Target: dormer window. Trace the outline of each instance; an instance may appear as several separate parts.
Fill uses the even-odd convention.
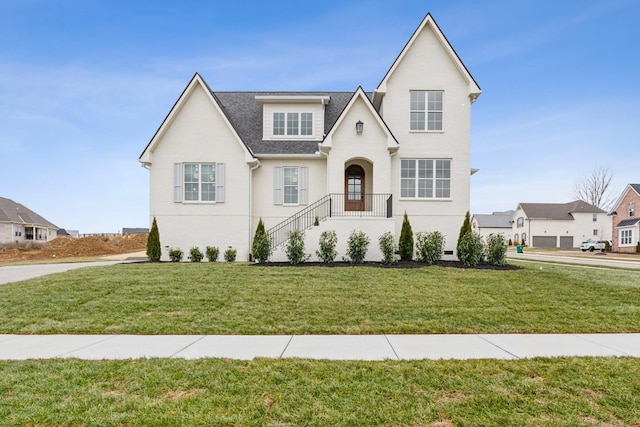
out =
[[[311,136],[313,132],[313,113],[309,112],[290,112],[286,113],[282,112],[273,112],[273,136],[299,136]]]

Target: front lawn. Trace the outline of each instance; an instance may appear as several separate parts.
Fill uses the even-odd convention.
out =
[[[414,269],[392,269],[365,267],[263,267],[246,264],[210,263],[131,264],[81,269],[13,284],[0,286],[0,333],[145,334],[342,334],[471,333],[559,333],[640,332],[640,274],[634,271],[528,264],[519,270],[500,271],[429,267]]]
[[[384,362],[335,362],[286,359],[243,361],[208,359],[190,361],[165,359],[113,361],[50,360],[0,363],[0,422],[3,426],[44,425],[101,425],[105,426],[154,425],[172,426],[195,425],[238,426],[506,426],[633,426],[640,424],[640,362],[631,358],[543,358],[529,360],[507,361],[496,360]]]

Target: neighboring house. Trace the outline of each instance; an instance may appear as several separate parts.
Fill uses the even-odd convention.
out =
[[[306,232],[306,252],[314,254],[321,230],[334,230],[339,234],[338,259],[342,258],[348,235],[355,229],[364,231],[371,240],[368,259],[379,260],[378,237],[387,230],[399,236],[404,211],[408,214],[414,231],[441,231],[446,237],[445,255],[453,257],[459,229],[469,208],[470,190],[470,106],[482,92],[429,13],[420,24],[372,94],[359,87],[353,92],[214,92],[196,72],[138,160],[150,171],[150,219],[157,218],[164,258],[172,246],[187,251],[192,247],[218,246],[223,250],[231,246],[238,251],[238,260],[249,260],[252,240],[259,219],[263,220],[275,247],[281,246],[290,230],[299,229]]]
[[[56,239],[58,227],[23,205],[15,202],[11,199],[0,197],[0,243],[18,243],[26,241],[46,241]]]
[[[513,210],[502,212],[494,212],[491,214],[474,214],[471,219],[472,230],[485,238],[492,234],[501,234],[508,241],[511,237],[512,226],[511,222],[514,212]]]
[[[604,210],[582,201],[575,201],[568,203],[520,203],[512,216],[512,238],[514,244],[525,244],[529,246],[543,248],[558,248],[565,249],[578,248],[583,241],[592,240],[611,240],[611,219]]]
[[[622,193],[615,205],[611,213],[612,223],[612,250],[616,252],[629,252],[634,253],[640,237],[640,214],[637,209],[640,209],[640,184],[629,184]]]

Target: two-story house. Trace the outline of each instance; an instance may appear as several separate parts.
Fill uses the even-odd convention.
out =
[[[214,92],[198,73],[194,76],[138,159],[150,172],[150,217],[157,219],[165,260],[168,248],[177,247],[188,251],[190,247],[218,246],[223,250],[230,246],[238,251],[238,260],[250,259],[251,243],[258,221],[263,220],[276,248],[284,242],[289,231],[296,229],[306,230],[307,252],[313,254],[320,230],[336,230],[339,241],[339,256],[344,255],[344,246],[351,230],[363,230],[372,240],[368,259],[380,260],[376,239],[387,230],[399,236],[404,211],[408,214],[414,231],[441,231],[446,237],[445,255],[453,258],[459,229],[469,208],[470,190],[470,111],[481,90],[429,13],[420,24],[373,92],[365,92],[360,86],[353,92]]]
[[[612,221],[612,251],[634,253],[640,239],[640,214],[637,209],[640,209],[640,184],[628,184],[617,201],[611,213]]]

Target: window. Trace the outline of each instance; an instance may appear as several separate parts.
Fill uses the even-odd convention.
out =
[[[597,222],[597,215],[595,212],[592,217],[592,221],[595,222]]]
[[[451,160],[417,159],[401,159],[401,198],[407,198],[430,199],[437,198],[450,198],[451,172]]]
[[[443,91],[410,91],[410,130],[415,131],[443,131]]]
[[[174,163],[174,202],[178,203],[187,202],[224,202],[224,163]]]
[[[309,112],[304,113],[292,112],[287,113],[281,112],[273,112],[273,135],[280,135],[295,136],[299,135],[306,136],[311,136],[313,133],[313,114]]]
[[[620,246],[627,246],[632,245],[633,233],[633,229],[622,229],[624,230],[620,230]]]
[[[524,226],[524,219],[523,217],[519,217],[518,219],[517,217],[517,227],[519,228]]]
[[[629,206],[629,217],[633,217],[635,213],[635,207],[634,203],[630,203]]]
[[[593,236],[598,236],[598,231],[597,229],[593,229]]]
[[[526,235],[527,237],[526,233],[522,233],[522,238],[521,236],[522,242],[522,244],[525,245],[526,243]]]
[[[302,205],[307,203],[307,185],[308,167],[288,167],[274,167],[274,204],[279,205]]]

